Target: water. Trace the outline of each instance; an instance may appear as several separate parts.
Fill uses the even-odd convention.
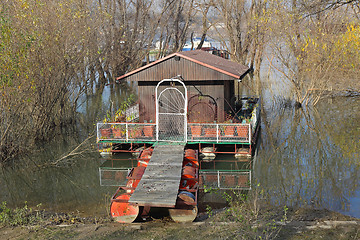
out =
[[[260,87],[262,98],[261,133],[258,143],[257,154],[253,168],[254,181],[263,189],[272,203],[277,205],[300,206],[328,209],[360,218],[360,120],[360,98],[347,98],[325,99],[321,101],[313,108],[296,109],[277,100],[281,90],[276,91],[263,83]],[[52,141],[41,146],[36,153],[26,157],[15,167],[2,170],[0,174],[0,201],[7,201],[10,206],[22,206],[26,200],[31,207],[42,202],[43,208],[54,211],[75,212],[88,216],[101,215],[107,214],[111,195],[115,192],[116,187],[100,187],[98,169],[101,164],[101,157],[95,150],[95,137],[91,138],[83,146],[84,152],[62,161],[56,167],[50,164],[61,158],[65,153],[69,153],[89,135],[93,134],[95,129],[94,123],[102,118],[112,102],[116,106],[129,94],[128,87],[114,87],[113,91],[106,89],[107,94],[99,93],[84,100],[81,110],[83,117],[80,123],[67,131],[61,133]],[[229,167],[236,170],[239,166],[234,164]],[[119,97],[116,91],[124,93]],[[111,102],[106,96],[110,96]]]
[[[262,130],[254,173],[257,181],[267,193],[273,204],[279,205],[312,207],[317,208],[325,208],[356,217],[360,217],[359,205],[360,187],[360,143],[359,139],[360,133],[360,98],[338,98],[336,99],[329,99],[319,102],[315,109],[308,109],[308,111],[296,110],[292,108],[279,111],[274,111],[267,115],[262,116]]]

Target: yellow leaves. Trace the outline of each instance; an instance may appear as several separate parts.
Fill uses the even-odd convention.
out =
[[[22,10],[23,9],[28,9],[29,8],[29,4],[27,0],[20,0]]]

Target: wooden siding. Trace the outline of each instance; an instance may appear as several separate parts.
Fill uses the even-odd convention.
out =
[[[167,79],[181,75],[185,81],[197,81],[220,80],[234,80],[236,79],[220,72],[201,65],[183,58],[176,58],[180,60],[176,62],[175,57],[173,57],[150,67],[151,68],[146,68],[141,71],[137,73],[127,77],[126,79],[130,81],[160,81],[164,79]]]
[[[228,112],[231,111],[231,107],[228,105],[234,106],[235,101],[234,96],[234,81],[225,81],[224,84],[224,97],[226,101],[224,104],[225,104],[224,109],[226,113],[230,113]]]
[[[212,99],[207,97],[193,97],[189,103],[189,110],[188,108],[189,120],[191,122],[213,122],[215,121],[214,117],[214,113],[215,107],[212,103]],[[217,122],[221,122],[225,119],[223,118],[224,108],[224,87],[223,82],[218,81],[216,85],[202,85],[188,86],[188,96],[189,100],[193,95],[200,95],[196,88],[204,95],[208,95],[212,97],[216,101],[217,105]]]
[[[139,100],[139,121],[142,122],[146,122],[144,121],[150,122],[150,121],[155,123],[156,118],[155,103],[156,105],[155,91],[155,87],[154,85],[150,85],[140,86],[139,84],[138,88]]]
[[[212,85],[208,85],[210,82],[186,82],[188,93],[188,100],[193,96],[200,94],[199,91],[204,95],[209,95],[215,99],[217,104],[217,122],[224,122],[224,111],[226,110],[224,102],[224,81],[211,81]],[[143,82],[139,82],[138,88],[139,98],[140,118],[140,122],[149,121],[155,122],[156,117],[155,100],[155,92],[156,82],[145,82],[141,81]],[[189,114],[189,121],[194,122],[214,122],[214,113],[215,107],[212,103],[211,99],[206,97],[194,97],[189,104]]]

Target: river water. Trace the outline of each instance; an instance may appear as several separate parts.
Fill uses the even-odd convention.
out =
[[[272,203],[278,205],[324,208],[360,218],[360,98],[328,98],[321,101],[313,108],[296,109],[276,96],[280,93],[272,91],[263,83],[260,90],[262,98],[261,131],[253,164],[253,184],[263,190]],[[99,179],[100,156],[97,152],[94,134],[95,122],[101,120],[110,104],[117,106],[129,95],[129,86],[118,86],[111,89],[107,87],[103,91],[85,99],[79,111],[81,118],[78,124],[70,129],[61,132],[51,141],[39,146],[36,153],[23,157],[15,167],[3,169],[0,174],[0,201],[6,201],[11,207],[22,206],[26,200],[29,206],[35,206],[40,203],[47,210],[63,212],[74,212],[89,216],[108,214],[110,196],[115,192],[116,187],[100,187]],[[61,159],[91,135],[73,157]]]

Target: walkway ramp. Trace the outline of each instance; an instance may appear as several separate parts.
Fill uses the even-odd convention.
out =
[[[163,145],[156,145],[154,148],[153,153],[146,169],[137,187],[131,197],[128,203],[134,203],[143,206],[164,207],[168,207],[170,208],[175,207],[180,183],[185,144],[177,145],[161,143]]]

